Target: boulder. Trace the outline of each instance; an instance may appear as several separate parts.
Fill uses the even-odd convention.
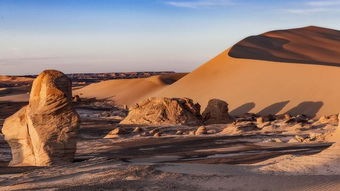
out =
[[[204,126],[200,126],[200,128],[199,126],[195,132],[195,135],[200,135],[207,134],[207,130]]]
[[[72,97],[72,101],[75,103],[80,103],[81,101],[81,99],[79,95],[74,95],[76,96]]]
[[[136,134],[141,133],[144,131],[141,127],[140,127],[136,127],[133,131],[133,133],[138,133]]]
[[[43,72],[34,80],[29,100],[29,104],[5,120],[2,131],[11,148],[12,154],[12,160],[10,165],[48,166],[52,164],[69,162],[73,161],[76,148],[77,134],[80,121],[79,116],[73,108],[72,103],[72,97],[71,82],[69,78],[61,72],[53,70],[48,70]]]
[[[127,130],[119,127],[118,127],[114,129],[107,134],[104,138],[114,138],[119,136],[120,135],[124,135],[129,133]]]
[[[200,105],[196,103],[195,105],[192,100],[187,98],[150,98],[140,102],[130,109],[128,115],[120,124],[148,125],[192,125],[192,126],[201,124]]]
[[[156,137],[160,137],[161,135],[161,133],[159,132],[156,133],[152,136]]]
[[[149,133],[149,134],[154,135],[157,133],[161,132],[160,131],[159,129],[152,129],[154,130],[150,130]]]
[[[229,123],[233,122],[233,118],[229,115],[228,110],[228,105],[225,101],[217,99],[211,99],[208,103],[207,107],[206,108],[202,114],[202,117],[205,124],[222,124]]]

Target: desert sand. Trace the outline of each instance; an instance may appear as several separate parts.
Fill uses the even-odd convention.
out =
[[[91,84],[85,87],[74,91],[73,94],[78,95],[82,97],[91,98],[111,100],[120,105],[131,105],[135,103],[148,97],[152,93],[158,91],[163,88],[173,83],[187,74],[177,73],[179,74],[168,74],[149,77],[148,78],[134,79],[110,80],[97,83]]]
[[[170,190],[340,190],[340,130],[338,114],[340,110],[340,91],[336,84],[340,79],[340,49],[340,31],[316,27],[303,28],[274,31],[244,39],[189,74],[169,74],[140,79],[111,80],[94,83],[73,91],[73,95],[80,95],[80,100],[73,100],[72,106],[80,116],[80,125],[74,160],[66,164],[41,167],[35,166],[8,166],[12,157],[10,146],[0,133],[0,190]],[[11,89],[0,89],[0,124],[27,103],[18,101],[24,94]],[[195,104],[197,124],[178,123],[178,118],[186,115],[184,111],[185,102],[179,98],[190,97],[190,102],[201,104],[201,115],[198,111],[200,106]],[[177,99],[176,104],[152,104],[144,110],[141,104],[133,105],[146,99],[151,100]],[[203,112],[210,99],[221,99],[218,104]],[[163,122],[169,118],[174,118],[173,123],[152,123],[159,119]],[[205,118],[212,118],[212,123],[204,123]],[[132,123],[123,123],[130,115]],[[223,116],[227,119],[214,123]],[[120,105],[128,105],[130,110]],[[169,97],[167,98],[148,98],[150,97]],[[42,112],[38,115],[46,115]]]
[[[0,75],[0,84],[3,83],[8,84],[6,85],[12,84],[23,83],[27,82],[28,83],[32,82],[34,79],[35,78],[26,77],[14,76],[10,76]]]
[[[28,94],[31,88],[31,85],[34,79],[34,78],[27,77],[13,76],[6,76],[0,75],[0,101],[6,101],[17,102],[28,101],[29,96]]]
[[[340,79],[340,68],[332,66],[335,63],[340,63],[339,54],[340,41],[336,40],[340,38],[340,31],[314,27],[302,28],[282,31],[270,32],[253,38],[259,38],[266,37],[266,41],[264,44],[261,40],[252,42],[248,39],[243,40],[232,48],[223,52],[208,62],[173,84],[152,95],[152,96],[169,97],[188,97],[198,102],[204,107],[207,103],[209,99],[218,98],[227,101],[230,105],[230,110],[232,115],[236,115],[248,112],[263,114],[278,114],[287,112],[291,114],[306,114],[310,116],[318,116],[338,113],[340,106],[338,99],[340,92],[339,88],[335,85]],[[244,48],[244,43],[256,51],[246,51],[241,53],[240,47]],[[280,44],[274,43],[276,38],[284,39],[289,42]],[[257,52],[264,52],[271,56],[265,57]],[[290,61],[298,61],[297,58],[301,58],[301,61],[305,64]],[[274,56],[276,61],[265,61],[268,60],[274,60]],[[257,55],[261,55],[261,57],[254,57]],[[306,38],[302,38],[305,34]]]

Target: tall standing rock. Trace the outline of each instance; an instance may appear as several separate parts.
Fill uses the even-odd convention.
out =
[[[218,124],[231,123],[233,120],[233,118],[229,115],[228,110],[228,105],[225,101],[217,99],[210,99],[206,108],[202,114],[203,120],[205,124]]]
[[[20,165],[47,166],[52,164],[68,162],[73,160],[76,149],[77,134],[80,121],[79,116],[72,106],[72,88],[70,79],[61,72],[53,70],[48,70],[43,72],[34,80],[29,101],[29,105],[24,107],[16,113],[5,120],[2,131],[5,136],[5,140],[9,143],[12,151],[12,158],[11,165]]]

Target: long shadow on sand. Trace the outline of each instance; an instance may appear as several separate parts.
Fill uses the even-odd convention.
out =
[[[289,102],[290,101],[285,101],[281,102],[275,103],[263,109],[259,112],[257,114],[261,116],[269,115],[270,114],[274,115],[281,111]]]
[[[318,112],[322,107],[324,104],[324,103],[320,101],[316,102],[310,101],[306,101],[301,103],[300,104],[286,112],[287,113],[291,115],[295,115],[302,114],[306,115],[310,117],[315,117]]]
[[[241,115],[245,113],[247,113],[252,110],[255,106],[255,103],[254,102],[250,102],[245,104],[244,104],[236,108],[230,112],[230,115],[234,116]]]

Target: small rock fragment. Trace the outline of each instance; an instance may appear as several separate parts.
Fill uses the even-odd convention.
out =
[[[216,134],[216,130],[212,129],[210,130],[209,131],[208,129],[207,134]]]
[[[140,127],[136,127],[133,131],[133,133],[142,133],[143,131],[144,130]]]
[[[203,126],[202,126],[198,127],[199,128],[195,131],[195,135],[200,135],[207,134],[207,131],[205,127]]]
[[[149,133],[149,134],[153,135],[159,132],[159,129],[152,129],[154,130],[150,130]]]
[[[258,117],[256,120],[257,124],[261,124],[264,123],[264,118],[262,117]]]
[[[159,132],[156,133],[152,136],[156,137],[160,137],[161,135],[161,133]]]

